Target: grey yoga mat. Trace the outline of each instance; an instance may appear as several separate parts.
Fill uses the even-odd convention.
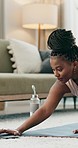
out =
[[[74,134],[73,131],[73,130],[78,129],[78,123],[72,123],[74,124],[69,124],[61,126],[54,127],[50,128],[41,129],[32,131],[28,131],[23,134],[25,136],[45,136],[43,137],[47,136],[58,137],[78,137],[78,134]]]
[[[61,126],[60,126],[49,128],[42,129],[36,130],[34,130],[30,131],[32,130],[26,131],[21,135],[25,137],[27,136],[42,137],[72,137],[70,138],[74,137],[72,138],[78,138],[78,134],[74,134],[73,131],[73,130],[78,129],[78,123],[71,123],[73,124],[69,124]],[[8,139],[11,138],[19,138],[19,136],[10,135],[6,134],[2,134],[1,133],[0,138]]]

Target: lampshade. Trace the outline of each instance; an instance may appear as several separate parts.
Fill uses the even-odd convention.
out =
[[[59,6],[50,4],[42,3],[35,3],[31,4],[27,4],[23,5],[22,14],[22,27],[30,29],[39,29],[37,30],[46,29],[53,29],[57,28],[58,24],[58,7]],[[39,37],[37,38],[40,38],[40,30],[39,33]]]
[[[40,24],[40,29],[53,29],[57,27],[58,25],[58,9],[57,5],[48,4],[42,3],[42,4],[40,3],[38,4],[27,4],[23,5],[23,9],[22,22],[22,26],[25,28],[38,29],[38,25]]]

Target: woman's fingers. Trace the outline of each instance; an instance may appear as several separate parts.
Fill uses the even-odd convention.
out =
[[[6,133],[15,135],[19,135],[20,136],[21,135],[19,131],[17,130],[6,129]]]
[[[78,133],[78,129],[76,130],[74,130],[73,133],[76,134]]]
[[[0,129],[0,134],[3,133],[7,132],[6,131],[6,129],[2,128],[4,129]]]
[[[11,134],[14,135],[19,135],[20,137],[21,133],[17,130],[6,129],[2,128],[4,129],[0,129],[0,134],[5,133]]]
[[[14,134],[14,130],[8,129],[6,129],[6,133],[10,134]]]

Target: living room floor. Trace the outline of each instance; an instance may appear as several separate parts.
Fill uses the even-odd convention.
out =
[[[57,137],[59,138],[53,137],[19,137],[21,138],[11,139],[0,139],[0,147],[3,148],[13,148],[15,147],[26,148],[24,147],[29,148],[73,148],[77,146],[78,146],[78,138],[63,138]],[[73,123],[78,122],[78,109],[74,110],[75,109],[69,109],[63,110],[59,109],[54,112],[52,116],[51,116],[46,120],[42,123],[35,127],[30,130],[32,130],[47,128],[63,125]],[[26,117],[27,119],[29,115],[26,113],[22,114],[19,114],[3,116],[5,117],[4,119],[1,115],[0,120],[0,127],[2,127],[14,129],[25,121]]]
[[[13,101],[11,102],[6,102],[5,105],[5,110],[1,111],[0,110],[0,115],[10,114],[19,113],[24,113],[24,112],[28,113],[30,110],[30,108],[29,101]],[[65,106],[65,109],[74,109],[74,105],[73,98],[67,98]],[[63,106],[63,100],[64,102],[63,98],[58,105],[56,109],[56,110],[63,109],[64,109]],[[78,99],[77,97],[76,106],[78,109]],[[41,105],[44,103],[45,99],[41,101]]]

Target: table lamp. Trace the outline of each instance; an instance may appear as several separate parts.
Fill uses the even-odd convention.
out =
[[[52,29],[56,29],[58,26],[58,7],[57,5],[42,3],[34,3],[32,4],[26,4],[21,7],[23,7],[22,12],[22,27],[30,29],[38,29],[38,50],[40,50],[40,30]]]

